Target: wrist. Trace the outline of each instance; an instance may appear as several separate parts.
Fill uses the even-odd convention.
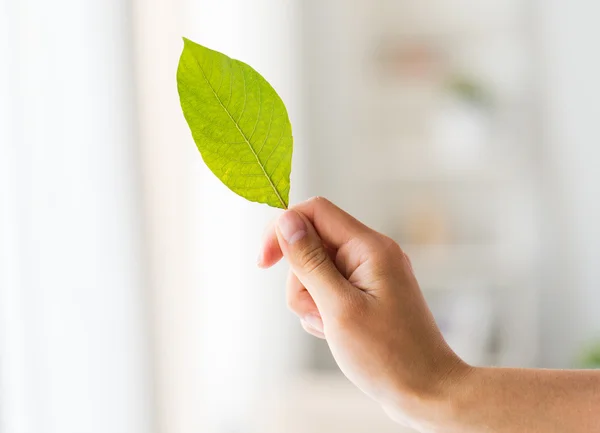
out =
[[[429,430],[433,433],[442,432],[447,433],[456,432],[465,433],[462,427],[462,421],[466,415],[465,410],[468,407],[472,389],[476,388],[476,383],[479,379],[479,374],[480,368],[471,366],[465,363],[461,359],[461,364],[455,369],[445,382],[436,398],[430,400],[427,406],[427,416],[426,420]]]
[[[461,408],[469,389],[473,388],[473,383],[476,379],[478,368],[469,365],[454,355],[445,366],[431,376],[436,378],[430,382],[431,384],[407,393],[406,390],[399,392],[392,403],[384,405],[384,410],[393,419],[419,431],[435,433],[440,432],[450,432],[460,418]]]

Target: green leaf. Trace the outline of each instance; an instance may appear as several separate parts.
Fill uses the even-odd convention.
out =
[[[184,45],[177,72],[177,82],[181,106],[195,142],[207,166],[228,188],[250,201],[264,203],[274,207],[287,208],[289,200],[291,161],[293,146],[292,129],[284,103],[269,83],[256,71],[247,64],[202,46],[184,38]]]

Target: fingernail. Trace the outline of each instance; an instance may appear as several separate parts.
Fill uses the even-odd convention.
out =
[[[303,318],[304,322],[314,329],[322,333],[324,332],[324,328],[322,320],[318,315],[308,315]]]
[[[258,267],[262,267],[263,257],[263,253],[262,249],[260,250],[257,256],[256,263]]]
[[[288,210],[278,219],[278,226],[282,236],[283,236],[287,243],[291,245],[306,236],[307,230],[305,223],[298,213],[292,210]]]

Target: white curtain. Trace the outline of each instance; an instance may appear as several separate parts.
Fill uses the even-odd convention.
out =
[[[295,344],[297,323],[285,309],[284,267],[266,272],[256,269],[255,262],[263,227],[279,213],[265,206],[247,202],[226,189],[204,166],[182,116],[175,85],[175,72],[184,36],[251,64],[267,77],[285,101],[293,123],[296,144],[292,180],[292,203],[303,197],[303,166],[306,159],[301,115],[300,58],[298,2],[294,0],[219,0],[135,0],[134,7],[136,36],[138,103],[140,110],[141,149],[151,251],[151,264],[155,304],[158,423],[160,431],[180,433],[205,432],[250,432],[260,403],[275,394],[283,379],[297,371],[303,363],[301,344]]]
[[[131,41],[128,3],[118,0],[0,0],[0,431],[8,433],[145,433],[153,431],[152,395],[142,266],[141,221],[133,110]]]
[[[252,64],[272,82],[289,107],[296,139],[291,202],[305,198],[303,185],[305,153],[301,111],[299,20],[296,1],[121,0],[0,0],[0,433],[173,433],[250,432],[263,402],[275,395],[286,379],[304,364],[300,326],[285,308],[284,266],[267,272],[256,269],[255,260],[263,227],[279,213],[265,206],[247,203],[221,185],[203,165],[180,110],[174,77],[184,35]]]

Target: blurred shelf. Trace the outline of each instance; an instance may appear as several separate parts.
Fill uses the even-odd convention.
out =
[[[504,176],[499,171],[477,170],[419,170],[414,168],[411,170],[399,170],[384,178],[388,180],[407,183],[413,183],[417,182],[426,183],[485,183],[496,183],[504,180]]]
[[[375,0],[379,14],[379,22],[385,27],[396,30],[399,34],[414,35],[435,35],[447,37],[454,34],[473,35],[495,31],[501,31],[514,27],[520,23],[520,18],[524,8],[519,0],[422,0],[417,2],[410,0]]]
[[[489,185],[493,183],[511,186],[528,174],[531,165],[527,154],[514,152],[509,155],[503,137],[492,137],[476,147],[453,148],[454,144],[436,143],[435,138],[420,131],[421,125],[415,126],[415,130],[398,130],[396,134],[391,127],[365,128],[359,126],[354,131],[353,139],[356,143],[357,150],[346,156],[349,163],[356,167],[356,175],[367,174],[367,179],[375,183],[392,182],[480,182]],[[522,140],[515,139],[510,148],[525,148],[530,144]]]
[[[401,244],[402,248],[409,256],[415,268],[421,265],[450,265],[453,267],[457,265],[470,265],[485,262],[486,264],[493,263],[496,259],[496,249],[494,244],[430,244],[432,245]]]
[[[476,168],[452,169],[432,164],[420,164],[416,161],[397,162],[408,159],[399,155],[395,158],[391,158],[388,151],[388,156],[384,158],[375,157],[371,160],[366,158],[362,160],[364,173],[368,173],[370,180],[376,183],[413,183],[417,182],[426,183],[480,183],[488,186],[492,183],[500,183],[515,176],[509,170],[503,170],[497,166],[483,164]],[[403,143],[401,147],[411,147]]]
[[[468,44],[472,45],[478,41],[488,36],[523,31],[519,26],[509,22],[505,23],[498,23],[487,27],[484,25],[471,25],[466,27],[462,27],[458,24],[448,22],[446,25],[440,25],[433,21],[427,23],[411,24],[407,26],[402,25],[407,21],[404,19],[398,20],[395,18],[391,18],[387,21],[382,23],[379,29],[378,35],[386,38],[400,40],[413,40],[418,39],[433,42],[438,42],[443,45],[450,46],[458,46],[464,44]]]
[[[505,269],[499,259],[494,245],[467,245],[450,244],[446,245],[400,245],[409,257],[423,290],[478,290],[483,287],[491,289],[497,286],[501,286],[502,276]]]
[[[532,365],[535,359],[538,294],[537,240],[536,227],[541,217],[535,208],[539,198],[534,187],[539,156],[533,119],[537,102],[531,91],[529,30],[524,21],[528,6],[520,0],[361,0],[348,13],[353,17],[350,26],[343,15],[323,23],[323,33],[343,22],[345,38],[364,41],[353,50],[344,51],[352,68],[348,68],[345,81],[329,95],[336,110],[330,115],[335,124],[326,126],[322,138],[328,150],[324,176],[334,194],[344,200],[343,206],[373,227],[396,238],[410,258],[425,296],[443,307],[458,306],[458,322],[466,316],[460,308],[483,312],[472,300],[490,296],[500,327],[499,341],[490,352],[494,363],[505,365]],[[454,110],[453,98],[447,90],[447,79],[459,74],[474,79],[492,95],[493,107],[482,120],[467,110]],[[306,394],[299,393],[300,404],[321,405],[329,411],[328,399],[312,401],[313,394],[328,395],[316,384],[306,384]],[[480,328],[476,322],[467,324],[465,342]],[[339,392],[341,405],[351,407],[341,386],[329,395]],[[347,431],[332,422],[323,431]],[[332,376],[320,383],[326,388],[336,383]],[[375,424],[360,431],[382,431]],[[468,129],[470,124],[480,125],[481,129]],[[427,240],[441,244],[415,244]],[[325,345],[319,348],[330,357]]]
[[[530,262],[529,258],[523,258],[523,266],[516,266],[508,260],[503,259],[497,244],[484,245],[475,244],[418,245],[400,244],[403,249],[409,257],[421,286],[424,292],[481,290],[492,291],[509,291],[513,290],[526,291],[531,287],[528,282],[531,277],[530,273],[526,271]]]

